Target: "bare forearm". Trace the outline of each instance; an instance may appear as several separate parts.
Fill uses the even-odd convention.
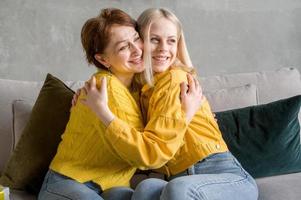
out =
[[[115,116],[110,110],[107,106],[106,108],[100,109],[96,111],[95,112],[101,121],[106,127],[114,120]]]

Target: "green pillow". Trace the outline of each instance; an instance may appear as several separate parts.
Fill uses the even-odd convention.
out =
[[[216,113],[217,120],[224,139],[233,155],[240,161],[242,165],[252,176],[256,178],[290,173],[299,172],[301,171],[301,159],[300,132],[300,127],[298,119],[298,115],[301,103],[301,95],[262,105],[254,106],[222,112]]]
[[[0,184],[15,189],[27,190],[34,193],[38,193],[45,175],[48,169],[50,163],[57,150],[57,147],[61,139],[61,135],[64,131],[69,118],[72,97],[74,92],[61,81],[48,73],[44,84],[34,105],[28,122],[17,145],[12,154],[0,178]]]

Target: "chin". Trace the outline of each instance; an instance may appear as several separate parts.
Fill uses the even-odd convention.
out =
[[[140,66],[137,65],[135,66],[131,66],[132,69],[134,69],[135,73],[139,73],[143,71],[145,70],[143,69],[145,69],[143,65],[138,65]]]
[[[144,71],[144,67],[142,67],[138,69],[136,73],[140,73]]]
[[[167,71],[169,69],[169,65],[167,66],[155,66],[153,67],[153,71],[156,73],[161,73]]]

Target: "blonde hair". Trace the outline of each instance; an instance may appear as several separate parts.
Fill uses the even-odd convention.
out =
[[[183,31],[181,23],[177,17],[170,11],[166,9],[160,8],[151,8],[144,11],[137,19],[138,27],[139,32],[144,41],[144,56],[143,54],[145,68],[144,73],[144,82],[152,86],[153,84],[153,74],[151,57],[150,36],[150,30],[151,26],[154,22],[160,18],[164,18],[169,20],[174,23],[177,29],[178,41],[177,53],[177,57],[173,65],[174,67],[178,67],[182,68],[186,71],[194,71],[192,63],[187,49]]]

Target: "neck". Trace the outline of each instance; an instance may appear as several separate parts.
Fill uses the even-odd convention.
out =
[[[115,75],[123,84],[124,85],[128,88],[130,88],[133,80],[134,74],[127,75],[123,74],[121,75],[115,74]]]

